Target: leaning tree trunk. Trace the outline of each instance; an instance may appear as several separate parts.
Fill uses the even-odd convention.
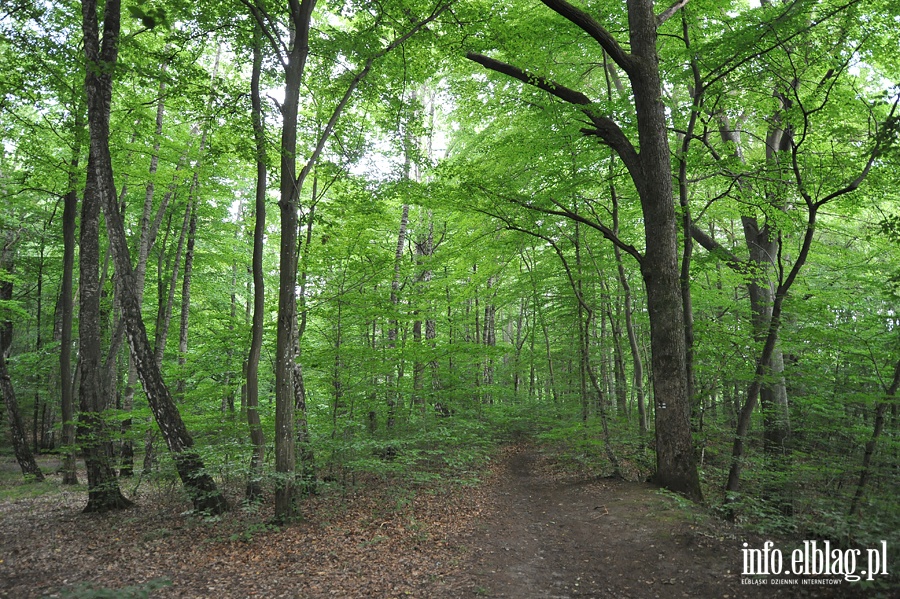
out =
[[[117,58],[120,24],[120,0],[108,0],[104,8],[102,46],[100,40],[96,0],[84,0],[82,6],[84,47],[87,67],[85,80],[90,138],[89,178],[95,179],[99,199],[106,219],[108,235],[117,272],[122,282],[121,306],[133,360],[159,428],[172,454],[176,468],[196,510],[218,513],[227,510],[227,502],[204,467],[159,370],[144,326],[140,305],[135,295],[134,278],[123,221],[117,205],[109,145],[109,114],[112,91],[112,77]]]
[[[15,456],[25,477],[34,477],[37,481],[42,481],[44,477],[29,447],[24,426],[12,383],[8,371],[6,361],[6,354],[10,347],[12,338],[13,325],[11,321],[0,322],[0,393],[2,393],[7,412],[7,418],[10,428]],[[11,258],[14,240],[9,234],[0,248],[0,270],[11,270],[12,262]],[[0,279],[0,300],[7,302],[11,300],[13,285],[11,281],[4,279]]]
[[[849,511],[851,517],[856,513],[863,497],[864,491],[870,477],[872,458],[875,452],[878,440],[883,431],[885,422],[885,414],[890,402],[894,401],[900,384],[900,361],[898,361],[894,370],[893,380],[890,385],[885,391],[885,397],[883,401],[879,401],[876,406],[874,424],[872,435],[865,445],[861,471],[856,490],[852,499]]]

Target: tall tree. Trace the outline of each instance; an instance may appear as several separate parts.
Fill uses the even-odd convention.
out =
[[[67,190],[63,200],[64,204],[62,223],[63,229],[63,269],[60,293],[61,298],[60,303],[60,377],[63,444],[65,448],[63,468],[63,484],[78,484],[75,454],[75,417],[71,361],[72,349],[73,293],[73,283],[78,195],[77,184],[77,173],[85,124],[81,105],[75,112],[74,124],[75,144],[73,148]]]
[[[260,85],[263,56],[263,30],[258,20],[254,25],[253,50],[253,63],[251,75],[251,115],[255,149],[256,179],[254,213],[254,225],[252,267],[253,291],[253,307],[250,346],[246,370],[247,389],[246,394],[247,417],[253,449],[245,495],[251,501],[259,498],[262,492],[260,480],[265,456],[265,439],[259,414],[259,365],[262,347],[265,306],[265,293],[263,271],[263,255],[266,218],[267,158],[264,115],[262,109]]]
[[[639,261],[647,292],[655,407],[657,464],[655,479],[661,485],[699,501],[701,493],[691,434],[689,385],[685,344],[683,304],[678,263],[677,223],[675,214],[668,130],[661,94],[662,87],[657,48],[657,27],[675,12],[667,11],[657,18],[651,0],[627,0],[630,52],[626,51],[616,38],[589,13],[562,0],[542,0],[544,4],[589,35],[628,76],[632,87],[634,113],[637,125],[639,151],[614,120],[596,110],[587,95],[520,68],[481,54],[469,53],[467,57],[485,67],[539,88],[566,102],[579,107],[591,124],[582,130],[585,135],[595,136],[615,150],[625,166],[637,190],[643,214],[645,250]]]
[[[450,4],[438,3],[429,15],[413,23],[408,29],[372,55],[361,59],[362,67],[353,75],[336,104],[326,125],[320,133],[303,167],[297,172],[298,121],[301,86],[309,53],[311,19],[317,0],[289,0],[287,19],[288,41],[281,37],[273,19],[262,4],[244,0],[263,29],[281,64],[284,74],[284,99],[281,109],[282,118],[279,205],[281,220],[280,231],[278,315],[276,338],[275,374],[276,406],[275,461],[278,478],[275,497],[275,517],[279,520],[290,520],[297,513],[294,498],[296,459],[294,412],[298,404],[295,392],[296,356],[297,300],[296,296],[297,268],[298,209],[304,182],[318,161],[343,112],[360,83],[369,75],[375,61],[401,45],[444,11]]]

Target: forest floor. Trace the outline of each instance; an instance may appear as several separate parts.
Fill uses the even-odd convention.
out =
[[[281,529],[268,524],[270,506],[236,508],[221,518],[203,519],[187,513],[174,485],[140,492],[136,508],[105,515],[81,514],[85,490],[61,491],[55,483],[43,483],[46,493],[6,492],[0,503],[0,597],[14,599],[37,597],[125,599],[135,597],[186,598],[454,598],[458,597],[651,599],[658,598],[728,599],[746,597],[865,597],[863,590],[849,582],[830,587],[745,585],[741,579],[741,544],[747,539],[757,548],[761,542],[646,484],[563,473],[548,454],[529,444],[504,448],[479,476],[483,480],[397,485],[384,477],[358,482],[352,490],[330,490],[303,502],[304,521]],[[15,463],[2,465],[8,472]]]

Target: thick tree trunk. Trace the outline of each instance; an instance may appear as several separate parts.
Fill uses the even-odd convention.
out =
[[[304,0],[300,3],[291,3],[291,44],[285,67],[285,98],[282,108],[282,128],[280,174],[280,207],[281,225],[279,294],[276,345],[275,385],[276,389],[275,442],[276,487],[275,498],[275,518],[279,521],[287,521],[295,517],[296,509],[294,493],[296,461],[295,441],[294,340],[294,325],[296,321],[297,245],[299,188],[303,185],[298,180],[296,169],[297,126],[300,86],[309,50],[309,35],[311,15],[316,0]]]
[[[178,472],[196,510],[219,513],[227,509],[227,503],[203,465],[158,368],[146,333],[139,303],[135,294],[135,279],[131,264],[124,226],[117,204],[109,146],[109,114],[112,90],[112,76],[117,57],[120,17],[120,0],[107,0],[104,10],[102,47],[97,17],[96,0],[85,0],[82,4],[84,43],[87,68],[85,86],[88,103],[88,120],[90,136],[89,178],[95,179],[96,191],[106,219],[108,235],[118,276],[122,282],[121,307],[134,362],[155,418],[171,452]],[[90,369],[85,367],[83,377]]]
[[[108,407],[106,400],[108,389],[104,389],[101,364],[101,347],[99,259],[99,225],[101,192],[96,167],[95,151],[92,145],[88,163],[88,173],[81,213],[81,233],[79,263],[80,274],[79,279],[80,298],[79,307],[79,347],[82,370],[79,395],[81,407],[80,428],[79,436],[85,457],[88,482],[88,502],[84,512],[102,512],[129,507],[131,503],[122,496],[112,464],[112,446],[108,427],[104,424],[103,413]]]
[[[598,136],[615,150],[628,170],[640,197],[645,233],[646,250],[640,261],[647,295],[655,408],[657,464],[656,483],[694,499],[701,499],[701,493],[691,434],[690,417],[690,387],[688,379],[683,304],[678,256],[678,245],[667,122],[661,96],[659,61],[656,47],[658,26],[652,0],[627,0],[630,52],[626,52],[609,32],[588,13],[562,0],[542,0],[544,4],[588,33],[629,76],[633,94],[640,153],[613,120],[595,111],[590,97],[486,56],[469,53],[469,58],[487,67],[538,87],[570,103],[582,107],[582,112],[590,120],[592,127],[583,129],[584,134]]]
[[[641,268],[647,294],[655,407],[657,470],[653,480],[661,485],[699,501],[701,495],[690,427],[690,391],[687,373],[683,303],[677,251],[678,245],[667,122],[661,96],[661,85],[656,46],[656,20],[652,0],[628,0],[628,9],[631,47],[636,64],[630,73],[637,115],[642,179],[635,182],[639,192],[644,220],[646,250]]]

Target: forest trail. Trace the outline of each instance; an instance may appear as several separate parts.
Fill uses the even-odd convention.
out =
[[[237,507],[223,517],[202,519],[185,512],[185,499],[157,487],[138,495],[136,508],[104,515],[79,513],[85,502],[84,490],[60,490],[55,479],[41,484],[45,494],[30,496],[25,485],[19,495],[0,500],[0,599],[103,597],[119,599],[146,597],[150,580],[165,582],[148,596],[163,599],[258,599],[391,598],[446,599],[485,597],[516,599],[585,598],[608,599],[730,599],[764,597],[864,597],[859,588],[753,587],[740,584],[741,540],[732,529],[648,485],[562,473],[550,454],[526,444],[504,448],[483,472],[480,484],[427,484],[413,488],[375,477],[341,494],[334,490],[309,499],[303,506],[305,521],[279,529],[268,525],[271,506]]]
[[[516,599],[561,599],[588,598],[635,599],[665,598],[720,599],[748,597],[860,597],[859,589],[817,590],[795,586],[758,588],[741,584],[741,542],[731,529],[700,515],[700,511],[677,506],[676,501],[659,492],[651,485],[611,479],[587,479],[559,474],[547,458],[528,445],[510,454],[498,470],[491,494],[492,515],[482,521],[470,542],[474,550],[470,585],[478,595]]]

